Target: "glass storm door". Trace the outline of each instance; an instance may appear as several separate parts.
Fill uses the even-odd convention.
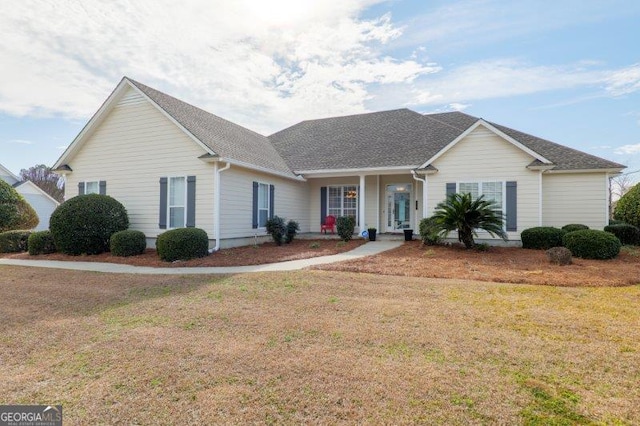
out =
[[[387,185],[386,193],[387,207],[387,223],[386,225],[387,231],[398,231],[411,228],[411,184],[398,184],[394,185]]]

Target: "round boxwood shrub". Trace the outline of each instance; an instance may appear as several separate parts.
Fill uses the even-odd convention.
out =
[[[611,233],[617,237],[623,245],[640,245],[640,229],[632,225],[626,224],[618,224],[616,225],[610,225],[605,227],[604,231]]]
[[[540,249],[547,250],[553,247],[563,246],[562,238],[567,233],[562,229],[551,227],[535,227],[523,230],[521,234],[522,246],[529,249]]]
[[[138,255],[144,253],[146,246],[146,237],[143,232],[135,230],[123,230],[125,231],[120,231],[113,234],[110,239],[110,250],[113,255],[118,256],[125,257]]]
[[[610,259],[615,257],[619,254],[621,246],[620,240],[614,235],[608,232],[597,230],[580,230],[565,234],[563,238],[564,246],[569,249],[574,256],[587,259]]]
[[[157,252],[160,258],[165,261],[187,260],[189,259],[207,256],[209,243],[207,234],[204,230],[197,228],[178,228],[163,233],[158,236],[156,243]]]
[[[441,228],[433,217],[421,219],[419,223],[419,232],[423,245],[435,245],[439,244],[443,240],[440,234]]]
[[[48,254],[56,252],[56,249],[53,237],[49,230],[30,233],[28,240],[28,251],[30,255]]]
[[[581,230],[589,229],[590,228],[586,225],[580,224],[568,224],[564,226],[561,229],[567,232],[571,232]]]
[[[609,225],[617,225],[628,224],[625,222],[620,220],[610,219],[609,221]]]
[[[14,230],[0,233],[0,253],[14,253],[27,251],[28,247],[28,238],[32,231],[24,230]]]
[[[126,210],[122,204],[110,196],[95,194],[89,194],[74,197],[60,205],[52,214],[50,220],[50,229],[54,239],[56,247],[60,252],[71,255],[90,254],[98,254],[109,250],[109,239],[113,233],[127,229],[129,222]]]
[[[637,184],[632,188],[619,199],[616,205],[614,213],[614,219],[639,227],[640,227],[640,184]]]

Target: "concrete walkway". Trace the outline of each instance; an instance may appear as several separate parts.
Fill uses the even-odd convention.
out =
[[[259,265],[228,267],[186,267],[164,268],[134,266],[121,264],[92,262],[58,261],[12,259],[0,258],[0,265],[24,266],[100,272],[111,273],[144,274],[167,274],[178,275],[201,274],[227,274],[299,270],[311,266],[332,263],[347,260],[351,260],[373,255],[399,247],[403,243],[399,241],[378,241],[366,243],[348,252],[339,254],[277,263]]]

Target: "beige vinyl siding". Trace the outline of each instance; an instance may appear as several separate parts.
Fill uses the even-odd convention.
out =
[[[538,225],[539,219],[539,172],[530,170],[525,167],[535,159],[519,148],[483,127],[479,126],[434,162],[433,166],[437,168],[439,172],[428,176],[428,211],[430,216],[438,203],[446,199],[446,183],[450,182],[507,181],[517,181],[517,207],[518,215],[517,226],[518,232],[509,232],[509,239],[514,240],[520,240],[519,234],[524,229]]]
[[[570,223],[580,223],[595,229],[602,229],[608,222],[607,216],[608,194],[608,182],[605,173],[544,173],[543,178],[543,225],[560,227]]]
[[[214,166],[197,159],[206,152],[199,146],[162,113],[133,89],[129,89],[85,143],[75,156],[69,159],[68,164],[74,171],[67,176],[65,194],[67,199],[78,194],[78,182],[106,180],[107,184],[107,194],[119,200],[127,209],[132,229],[140,230],[150,237],[155,237],[164,230],[159,229],[159,177],[196,175],[196,226],[205,230],[213,239],[213,192]]]
[[[368,228],[373,228],[377,227],[377,199],[378,190],[377,183],[377,176],[365,176],[365,219],[363,225]],[[380,205],[384,199],[380,198]]]
[[[298,221],[300,225],[300,232],[309,232],[309,194],[307,184],[303,182],[298,182],[288,179],[249,170],[232,165],[231,168],[221,173],[221,239],[250,237],[264,235],[264,229],[252,229],[253,195],[253,182],[255,181],[275,186],[274,214],[288,220]]]

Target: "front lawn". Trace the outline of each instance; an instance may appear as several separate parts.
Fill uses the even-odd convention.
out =
[[[331,255],[350,251],[366,242],[362,239],[358,239],[347,242],[336,240],[324,239],[314,240],[298,239],[290,243],[279,246],[272,242],[233,248],[225,249],[202,258],[193,259],[186,261],[165,262],[159,258],[155,249],[148,249],[141,255],[126,257],[119,257],[107,252],[97,255],[72,256],[59,253],[46,254],[31,256],[27,253],[6,254],[2,256],[19,259],[34,260],[53,260],[103,262],[125,264],[137,266],[162,267],[218,267],[233,266],[256,265],[295,260]]]
[[[316,271],[218,276],[140,276],[0,266],[0,404],[63,404],[66,424],[192,424],[299,423],[580,424],[640,424],[640,286],[613,288],[576,288],[485,283]]]
[[[624,246],[618,257],[610,260],[587,260],[573,257],[573,265],[561,266],[550,264],[544,250],[534,250],[518,248],[490,247],[487,251],[467,250],[458,245],[450,246],[423,246],[420,241],[413,241],[393,250],[374,256],[337,263],[315,266],[314,269],[417,277],[467,279],[483,281],[568,286],[620,286],[640,284],[640,247]]]

